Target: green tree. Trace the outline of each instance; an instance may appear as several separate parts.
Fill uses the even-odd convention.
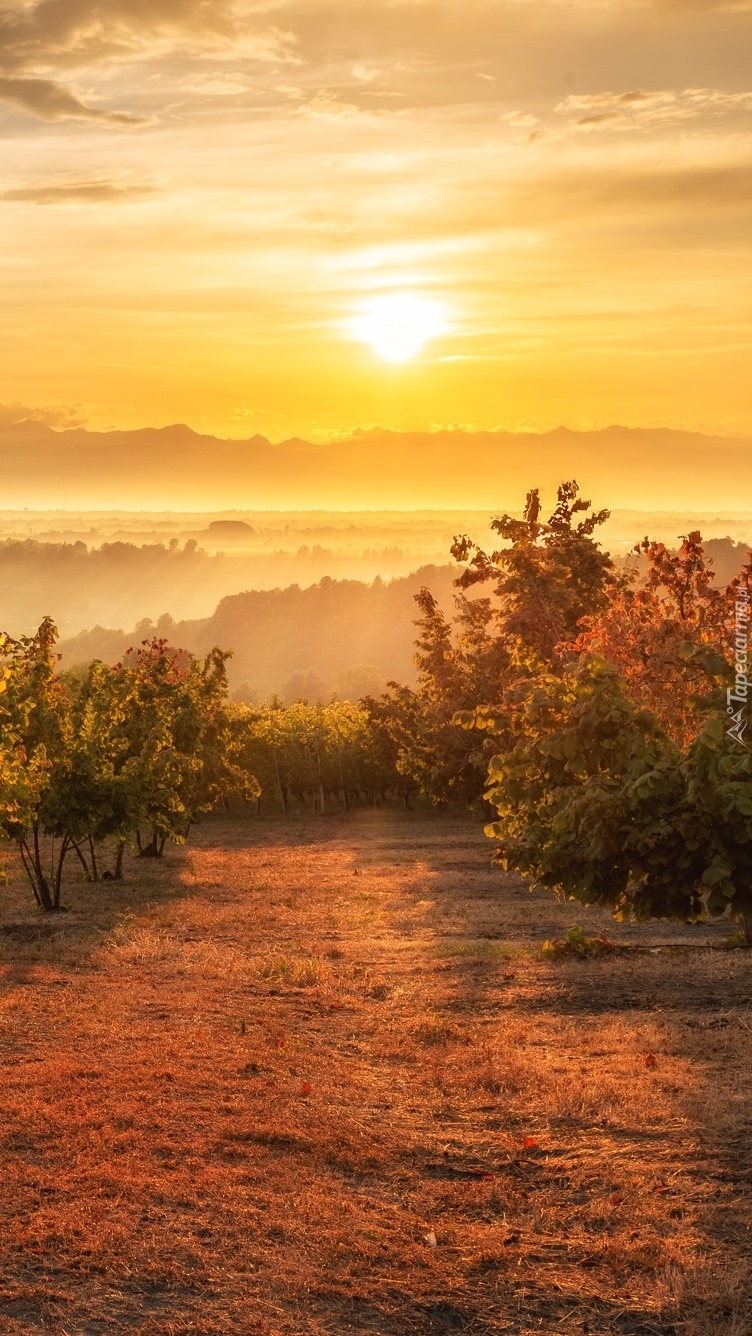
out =
[[[383,700],[382,719],[396,747],[395,767],[414,787],[437,803],[460,799],[471,805],[479,800],[484,790],[487,761],[477,739],[455,723],[457,712],[470,707],[492,689],[495,699],[500,691],[507,662],[506,650],[499,638],[489,634],[488,625],[492,617],[488,600],[470,601],[460,595],[455,623],[450,623],[430,591],[424,587],[416,597],[420,611],[415,659],[418,681],[416,689],[393,683]]]
[[[6,635],[0,636],[0,672],[3,680],[0,701],[0,818],[2,834],[16,844],[36,901],[40,908],[49,911],[59,909],[63,867],[71,839],[65,839],[48,853],[44,846],[45,812],[54,778],[54,771],[70,738],[67,710],[68,696],[66,688],[56,674],[54,649],[57,633],[52,620],[47,617],[34,635],[14,639]]]
[[[494,734],[500,730],[513,743],[491,761],[488,798],[499,816],[486,830],[498,843],[498,862],[569,898],[610,909],[618,919],[668,918],[692,923],[729,912],[749,928],[752,909],[752,757],[727,737],[723,702],[710,714],[700,734],[684,749],[670,737],[655,714],[630,698],[626,682],[612,666],[589,656],[559,675],[549,674],[518,684],[500,725],[492,710],[480,710],[473,722]]]
[[[482,730],[473,728],[473,710],[480,704],[495,704],[499,718],[507,687],[521,677],[531,677],[570,656],[582,619],[607,605],[608,591],[618,583],[610,557],[602,551],[592,535],[608,516],[608,511],[591,512],[590,502],[579,498],[576,482],[564,482],[558,490],[557,504],[547,521],[542,520],[539,491],[529,491],[522,520],[505,514],[491,522],[491,528],[507,544],[488,553],[466,535],[456,538],[451,550],[456,560],[468,563],[456,582],[462,592],[455,599],[455,615],[450,623],[428,588],[416,596],[420,611],[415,661],[419,678],[415,690],[392,683],[386,716],[397,750],[396,767],[437,803],[460,798],[470,805],[481,803],[492,750]],[[493,584],[492,597],[479,597],[474,588],[483,583]]]
[[[116,772],[126,825],[135,836],[141,856],[160,857],[167,840],[182,844],[196,819],[234,791],[250,798],[258,794],[258,784],[242,763],[242,747],[233,724],[234,714],[227,701],[226,655],[215,648],[202,663],[184,651],[172,649],[164,639],[153,639],[128,652],[108,677],[119,755]]]
[[[59,909],[64,862],[74,850],[91,879],[99,879],[98,850],[107,839],[116,841],[115,876],[120,876],[124,846],[132,837],[146,856],[160,856],[167,839],[182,843],[194,821],[230,792],[253,798],[260,790],[243,762],[242,747],[227,700],[226,655],[215,649],[202,663],[159,640],[144,643],[113,669],[96,662],[82,675],[56,673],[54,624],[47,618],[33,638],[0,638],[0,831],[15,841],[38,904],[45,910]]]
[[[591,512],[591,503],[579,497],[576,481],[561,483],[554,510],[547,520],[542,522],[539,490],[529,491],[522,520],[506,514],[491,521],[491,527],[508,545],[488,553],[466,535],[456,538],[451,550],[456,560],[468,563],[458,583],[464,590],[485,582],[494,583],[496,632],[548,664],[556,660],[577,637],[582,619],[607,607],[608,593],[618,580],[610,557],[593,538],[594,532],[610,517],[607,510]]]
[[[284,814],[296,803],[322,813],[335,804],[345,810],[358,801],[374,801],[392,791],[401,790],[404,782],[394,769],[395,748],[381,728],[381,704],[366,700],[357,705],[347,701],[333,701],[326,705],[309,705],[301,701],[283,708],[277,702],[260,709],[242,708],[238,718],[239,735],[242,739],[243,764],[258,777],[262,792],[272,795]]]

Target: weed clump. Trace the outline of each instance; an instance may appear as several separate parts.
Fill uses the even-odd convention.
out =
[[[294,987],[311,987],[325,985],[331,983],[332,971],[327,962],[318,956],[309,956],[302,958],[288,955],[281,951],[269,953],[258,965],[258,974],[266,982],[282,983]]]
[[[576,925],[567,932],[563,938],[546,939],[541,947],[541,955],[546,959],[553,960],[577,958],[579,959],[596,958],[613,955],[618,949],[617,945],[603,933],[592,936],[586,935],[585,930],[581,925]]]

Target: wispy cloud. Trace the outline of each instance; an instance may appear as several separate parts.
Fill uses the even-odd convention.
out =
[[[299,114],[316,119],[333,120],[352,119],[366,114],[356,104],[344,101],[335,93],[327,89],[323,89],[318,91],[314,97],[299,107]]]
[[[37,3],[17,5],[0,10],[0,64],[7,71],[42,73],[65,68],[79,68],[103,62],[140,58],[159,50],[197,49],[213,53],[230,46],[260,60],[279,60],[295,39],[292,33],[266,21],[258,22],[253,6],[235,5],[226,0],[106,0],[41,0]]]
[[[576,125],[585,129],[614,128],[627,130],[698,118],[708,114],[752,112],[752,91],[734,92],[710,88],[686,88],[682,90],[633,90],[570,95],[554,107],[557,113],[568,118]]]
[[[276,27],[251,21],[248,12],[224,0],[109,0],[106,5],[100,0],[41,0],[0,10],[0,100],[48,121],[74,118],[120,125],[141,125],[148,117],[120,110],[105,110],[82,99],[71,85],[70,77],[83,70],[107,75],[120,66],[183,54],[200,59],[227,53],[252,62],[285,64],[294,61],[295,35]]]
[[[747,12],[752,11],[752,0],[652,0],[652,4],[655,8],[678,12],[683,16],[690,12],[702,12],[717,13],[722,15]],[[638,3],[645,3],[645,0],[638,0]]]
[[[68,405],[57,405],[40,408],[30,407],[18,401],[0,405],[0,427],[7,427],[17,425],[23,422],[34,422],[59,429],[69,429],[83,425],[85,420],[76,406]]]
[[[2,63],[21,69],[36,69],[40,66],[83,65],[136,50],[141,51],[150,38],[168,35],[174,38],[197,36],[227,40],[235,35],[237,28],[232,8],[225,0],[161,0],[158,4],[144,0],[108,0],[107,5],[98,0],[40,0],[35,4],[15,5],[0,12],[0,31],[2,35]]]
[[[135,127],[145,124],[147,118],[120,111],[112,111],[84,103],[69,89],[54,81],[37,78],[0,78],[0,100],[47,121],[58,121],[68,119],[77,119],[101,122],[116,126]]]
[[[33,183],[0,190],[0,199],[10,202],[29,203],[44,205],[67,204],[93,204],[126,202],[153,193],[154,187],[146,184],[134,184],[104,179],[71,179]]]

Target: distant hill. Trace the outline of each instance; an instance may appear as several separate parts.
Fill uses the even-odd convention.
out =
[[[561,479],[575,477],[597,504],[644,509],[750,509],[750,501],[739,488],[752,469],[752,441],[661,429],[613,427],[591,432],[571,431],[564,427],[542,434],[495,431],[395,432],[379,428],[354,432],[349,438],[319,445],[296,439],[274,444],[258,434],[246,440],[226,440],[198,434],[185,425],[101,433],[77,429],[57,432],[38,422],[28,421],[0,428],[0,505],[7,507],[140,507],[164,509],[238,509],[338,507],[351,508],[518,508],[531,485],[551,493]]]
[[[243,542],[256,535],[254,528],[246,522],[241,520],[216,520],[209,523],[205,534],[219,540]]]
[[[448,612],[452,607],[457,566],[426,566],[408,577],[371,583],[325,578],[305,590],[296,585],[283,589],[244,592],[224,598],[210,618],[177,622],[167,615],[155,623],[143,621],[131,632],[113,631],[99,626],[59,643],[64,668],[98,659],[115,663],[128,647],[156,634],[165,636],[175,645],[203,656],[216,645],[234,653],[229,665],[231,686],[249,698],[261,699],[272,694],[320,696],[325,699],[335,691],[344,696],[357,687],[357,696],[391,678],[405,682],[414,680],[415,594],[427,584]]]

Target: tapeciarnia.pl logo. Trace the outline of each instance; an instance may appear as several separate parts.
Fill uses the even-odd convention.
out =
[[[733,659],[735,679],[734,687],[727,690],[727,713],[731,719],[731,726],[726,730],[728,736],[741,745],[746,747],[744,736],[748,720],[747,716],[749,684],[748,670],[749,666],[749,643],[750,595],[749,590],[738,581],[736,587],[734,610]]]

